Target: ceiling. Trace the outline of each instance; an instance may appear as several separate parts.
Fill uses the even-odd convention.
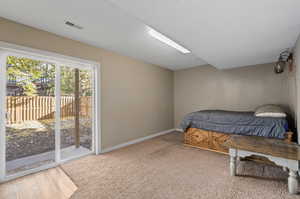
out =
[[[71,1],[51,0],[0,0],[0,16],[21,23],[73,39],[95,46],[111,50],[146,62],[151,63],[174,70],[209,64],[221,69],[273,62],[277,59],[279,54],[283,49],[293,47],[300,30],[300,0],[248,0],[244,1],[238,0],[228,0],[224,1],[216,0],[127,0],[95,0],[83,1],[75,0]],[[148,35],[148,26],[152,27],[193,52],[189,54],[183,54]],[[83,31],[65,25],[67,20],[84,27]]]
[[[181,42],[197,56],[200,57],[210,64],[222,69],[235,67],[273,62],[277,59],[280,52],[286,48],[293,47],[300,32],[300,0],[228,0],[224,1],[218,0],[140,0],[109,0],[127,12],[135,16],[145,23],[156,28],[162,32]]]
[[[17,22],[50,32],[76,40],[98,47],[103,48],[150,63],[162,66],[173,70],[205,64],[205,62],[193,54],[183,54],[171,47],[151,37],[148,33],[148,26],[147,26],[134,17],[127,14],[120,9],[109,2],[104,0],[92,0],[86,1],[75,0],[71,1],[63,0],[0,0],[0,16]],[[67,20],[84,27],[84,29],[80,30],[64,25]]]

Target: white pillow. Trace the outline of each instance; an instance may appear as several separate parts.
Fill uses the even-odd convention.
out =
[[[288,116],[286,114],[280,106],[271,104],[267,104],[269,105],[264,105],[257,108],[255,112],[255,116],[260,117],[284,117]]]

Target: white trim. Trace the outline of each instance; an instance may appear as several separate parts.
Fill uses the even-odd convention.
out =
[[[0,78],[0,97],[1,101],[6,102],[5,98],[6,94],[6,66],[6,57],[9,56],[25,57],[55,64],[56,70],[56,77],[55,81],[56,85],[56,92],[55,90],[56,98],[56,120],[60,122],[60,102],[58,98],[60,95],[60,90],[58,85],[60,85],[60,69],[61,65],[68,65],[68,67],[75,67],[81,69],[88,69],[93,71],[94,77],[94,92],[98,93],[93,98],[93,115],[95,116],[94,120],[93,131],[93,143],[95,143],[90,154],[94,153],[98,154],[101,149],[101,141],[99,143],[99,138],[101,139],[101,123],[100,125],[101,117],[101,103],[100,99],[101,95],[100,79],[101,75],[101,69],[100,64],[96,62],[78,58],[36,49],[26,47],[8,43],[0,41]],[[5,167],[6,163],[5,156],[5,125],[0,124],[0,182],[4,181],[39,171],[45,168],[49,168],[71,159],[75,159],[82,156],[75,157],[71,157],[64,160],[61,159],[60,148],[60,136],[59,127],[57,123],[55,126],[55,138],[56,142],[55,147],[56,148],[55,159],[56,163],[49,165],[44,165],[40,167],[32,169],[12,175],[6,177],[6,171]],[[5,124],[5,108],[0,108],[0,122]],[[1,54],[2,50],[5,53]]]
[[[93,149],[97,155],[101,150],[101,67],[100,63],[93,61],[88,60],[75,57],[62,55],[57,53],[41,50],[36,49],[14,44],[11,44],[6,42],[0,41],[0,50],[8,51],[9,55],[19,56],[23,56],[25,55],[30,58],[37,59],[43,61],[52,63],[58,66],[67,64],[69,68],[73,66],[80,69],[84,69],[88,68],[93,70],[95,79],[94,82],[94,91],[98,94],[93,97],[94,101],[94,106],[95,124],[93,128],[95,133],[94,138],[95,146]],[[0,172],[0,179],[1,177],[1,171]],[[6,64],[6,57],[5,62]],[[1,165],[0,168],[1,169]]]
[[[61,93],[60,95],[61,89],[61,78],[60,80],[61,74],[61,66],[57,65],[55,65],[55,160],[58,164],[61,160],[61,119]]]
[[[102,148],[101,137],[102,139],[101,124],[101,69],[100,64],[98,64],[98,68],[96,68],[95,67],[93,76],[94,78],[94,90],[93,94],[94,94],[93,98],[94,102],[94,109],[93,111],[95,120],[94,118],[94,121],[95,123],[93,127],[94,127],[94,136],[95,154],[97,155],[101,153]],[[96,93],[96,94],[94,93],[95,91]]]
[[[84,154],[82,154],[78,155],[69,157],[64,159],[61,159],[60,163],[57,165],[60,165],[69,161],[81,158],[88,155],[94,155],[96,154],[92,151],[89,152]]]
[[[117,146],[110,147],[106,149],[104,149],[100,152],[102,153],[105,153],[113,151],[130,145],[138,143],[154,138],[158,136],[164,135],[175,131],[175,129],[171,129],[157,133],[151,135],[136,139],[131,141],[116,145]]]
[[[53,168],[70,161],[73,160],[79,159],[85,156],[90,155],[95,155],[92,151],[90,152],[85,154],[77,155],[79,156],[74,156],[61,160],[60,163],[54,162],[49,164],[43,165],[39,167],[27,170],[14,174],[5,176],[4,179],[1,180],[0,183],[3,183],[14,179],[17,178],[21,177],[35,173],[48,169]]]
[[[17,54],[26,54],[27,56],[37,58],[47,62],[53,63],[53,59],[57,62],[58,62],[70,65],[74,65],[77,67],[83,66],[84,67],[88,65],[98,66],[100,64],[99,63],[92,61],[75,57],[62,55],[62,54],[55,53],[47,51],[41,50],[36,49],[23,46],[0,41],[0,49],[11,52]]]
[[[6,93],[6,57],[7,57],[6,53],[0,50],[0,102],[2,102],[2,106],[0,108],[0,181],[1,181],[5,178],[6,172],[6,125],[6,115],[5,111],[6,103],[6,97],[5,99]]]
[[[95,75],[94,75],[96,71],[97,70],[92,70],[88,71],[91,73],[91,82],[92,94],[91,98],[92,110],[91,109],[92,119],[93,117],[91,124],[92,122],[92,144],[91,148],[92,152],[96,153],[95,141],[96,143],[96,134],[98,133],[95,133],[95,128],[96,130],[95,125],[96,125],[95,110],[96,105],[95,102],[95,91],[96,93],[95,84]]]
[[[176,127],[175,131],[184,132],[183,129],[177,128]]]

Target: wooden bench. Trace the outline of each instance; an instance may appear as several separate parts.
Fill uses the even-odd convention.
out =
[[[300,153],[300,145],[293,143],[287,143],[281,140],[261,137],[251,136],[244,136],[234,135],[224,143],[225,147],[229,148],[230,160],[230,174],[235,177],[236,173],[236,162],[238,158],[243,158],[249,156],[260,156],[265,157],[274,162],[275,164],[283,167],[289,169],[288,186],[289,193],[296,194],[298,190],[298,179],[297,181],[299,167]]]

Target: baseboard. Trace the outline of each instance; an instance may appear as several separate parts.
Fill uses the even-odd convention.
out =
[[[183,129],[177,128],[176,127],[175,131],[184,132]]]
[[[124,143],[111,147],[110,147],[106,149],[101,150],[100,154],[103,153],[111,152],[112,151],[118,149],[134,144],[145,141],[149,139],[169,133],[173,132],[177,129],[171,129],[157,133],[147,136],[140,138]]]

